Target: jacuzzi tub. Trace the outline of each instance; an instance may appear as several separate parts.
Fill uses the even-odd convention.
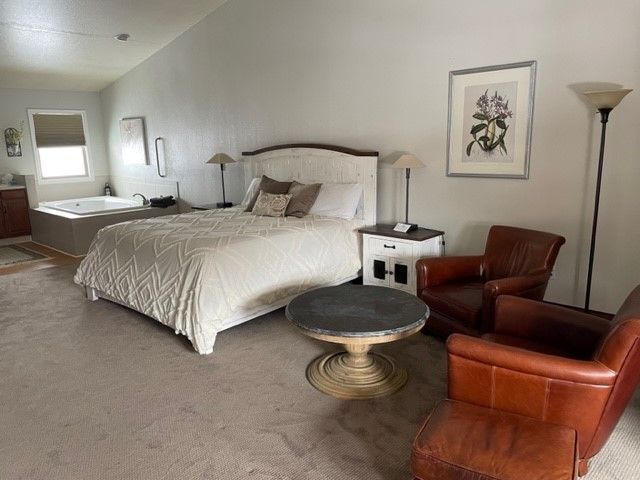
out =
[[[130,198],[106,197],[92,197],[61,201],[41,202],[39,207],[30,209],[31,231],[32,241],[48,246],[74,256],[80,256],[86,254],[95,235],[101,228],[123,222],[179,213],[176,204],[166,208],[158,208],[147,206],[143,206],[135,199]]]
[[[150,208],[147,206],[143,206],[138,200],[107,196],[99,196],[97,197],[91,197],[76,199],[45,202],[41,202],[40,206],[78,215],[91,215],[114,212],[136,210]]]

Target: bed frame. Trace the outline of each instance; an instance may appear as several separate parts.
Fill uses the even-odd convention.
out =
[[[378,152],[353,149],[331,145],[303,143],[272,146],[249,152],[243,152],[245,184],[247,189],[253,178],[264,174],[278,180],[296,180],[302,183],[360,183],[363,187],[363,197],[356,216],[368,227],[376,224],[377,170]],[[283,307],[289,303],[295,296],[247,312],[246,315],[224,324],[220,331],[224,330]],[[102,298],[133,309],[133,307],[114,298],[105,293],[90,287],[85,287],[87,298],[92,301]],[[358,276],[352,276],[325,286],[337,285],[352,280]]]
[[[301,143],[272,146],[249,152],[243,152],[245,185],[245,189],[249,187],[251,180],[264,174],[274,179],[283,181],[294,180],[304,183],[360,183],[363,187],[363,198],[357,216],[362,219],[367,227],[376,225],[377,195],[377,170],[378,152],[374,151],[358,150],[337,146],[321,144],[305,144]]]

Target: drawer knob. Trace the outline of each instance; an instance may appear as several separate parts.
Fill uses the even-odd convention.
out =
[[[396,249],[396,246],[394,245],[390,245],[384,244],[384,246],[383,244],[384,248]]]

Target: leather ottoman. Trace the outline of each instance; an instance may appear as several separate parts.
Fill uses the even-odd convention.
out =
[[[521,416],[451,400],[444,400],[435,407],[420,430],[414,441],[411,458],[411,468],[414,479],[425,480],[571,480],[577,478],[577,432],[571,428],[547,423]]]

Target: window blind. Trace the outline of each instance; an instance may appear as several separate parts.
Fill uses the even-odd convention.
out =
[[[33,119],[37,147],[82,146],[86,145],[82,117],[80,114],[34,114]]]

